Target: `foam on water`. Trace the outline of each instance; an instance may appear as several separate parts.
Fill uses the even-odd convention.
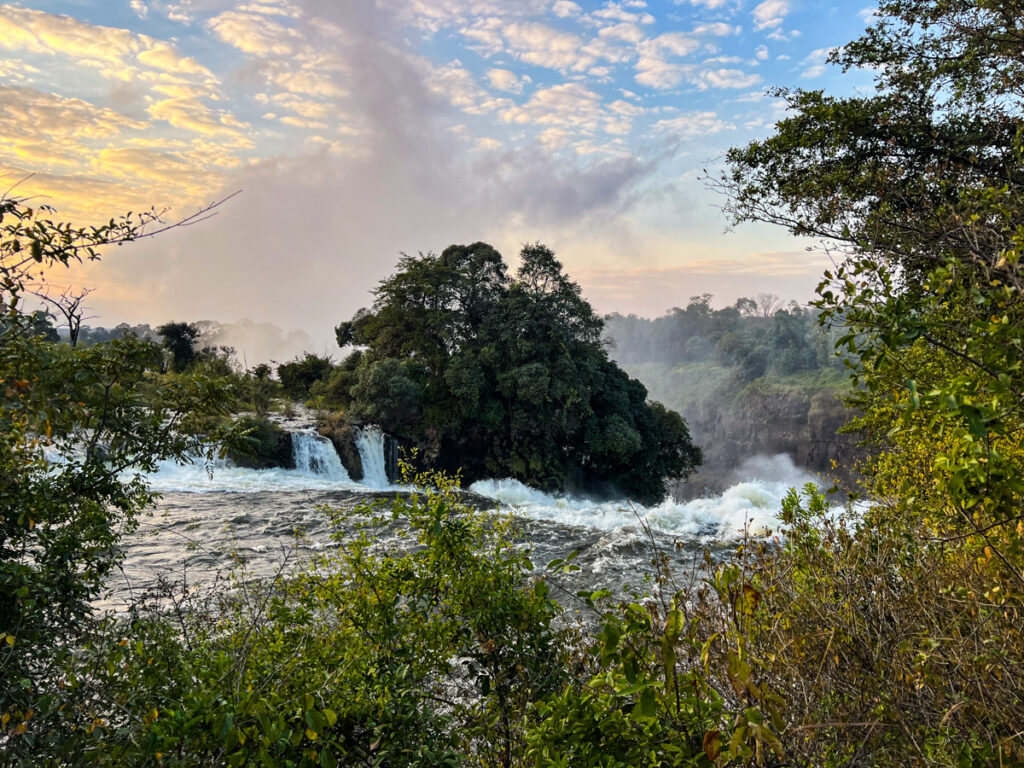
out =
[[[191,464],[180,465],[170,461],[160,462],[157,472],[149,475],[147,481],[152,490],[160,492],[232,492],[245,493],[265,491],[361,489],[367,488],[347,479],[340,479],[325,475],[319,475],[306,471],[278,469],[246,469],[217,462],[209,467],[200,459]]]
[[[791,487],[800,486],[814,479],[792,466],[792,461],[783,456],[757,460],[738,469],[736,474],[749,478],[735,484],[720,495],[680,502],[670,498],[652,507],[621,501],[596,501],[572,496],[547,494],[510,479],[480,481],[471,485],[470,490],[514,508],[517,514],[534,519],[546,520],[567,525],[592,527],[608,531],[637,526],[641,520],[657,531],[680,537],[724,540],[740,538],[745,530],[754,534],[778,528],[781,503]]]

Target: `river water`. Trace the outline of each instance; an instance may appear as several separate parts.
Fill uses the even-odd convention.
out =
[[[165,464],[147,480],[163,496],[154,508],[141,517],[139,527],[122,538],[125,559],[121,571],[110,580],[110,592],[99,604],[114,610],[152,590],[156,584],[211,585],[226,569],[243,567],[248,576],[264,577],[284,568],[299,569],[305,556],[336,545],[327,507],[344,511],[340,539],[356,535],[357,524],[366,517],[358,511],[368,502],[384,502],[412,490],[388,484],[375,453],[384,449],[379,431],[368,429],[361,432],[358,446],[370,471],[362,484],[351,481],[329,442],[307,428],[292,433],[296,470],[250,470],[223,463],[183,465]],[[575,551],[580,569],[567,587],[568,592],[598,588],[643,590],[654,569],[652,563],[657,550],[666,554],[680,579],[693,574],[705,548],[721,551],[731,548],[746,531],[758,536],[776,527],[778,509],[789,488],[812,480],[782,456],[754,458],[736,470],[736,483],[721,495],[681,502],[670,499],[650,508],[624,501],[604,501],[546,494],[509,479],[474,482],[466,499],[479,506],[499,506],[514,516],[524,546],[531,548],[531,559],[538,568]],[[385,530],[378,543],[385,548],[390,543]]]

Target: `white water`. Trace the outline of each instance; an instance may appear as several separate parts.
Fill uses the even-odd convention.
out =
[[[352,510],[359,522],[358,506],[378,493],[378,489],[339,478],[338,468],[320,453],[334,446],[307,434],[293,444],[300,469],[245,470],[222,460],[206,465],[203,461],[183,466],[167,462],[146,479],[153,489],[166,494],[142,520],[140,528],[125,538],[124,583],[112,583],[113,595],[104,605],[111,607],[129,603],[133,589],[150,587],[159,576],[175,582],[187,570],[190,583],[212,583],[220,570],[236,566],[236,553],[242,552],[249,575],[266,576],[273,574],[285,552],[331,546],[331,535],[339,535],[319,505]],[[811,479],[784,456],[756,460],[736,470],[742,480],[719,496],[682,503],[669,500],[652,507],[545,494],[512,479],[475,482],[471,490],[509,506],[524,521],[523,532],[537,564],[577,552],[581,570],[572,577],[569,592],[627,585],[644,590],[653,545],[669,556],[677,573],[687,573],[704,546],[728,545],[739,537],[744,527],[754,534],[777,526],[777,514],[787,490]],[[377,447],[362,455],[377,482],[383,477],[382,435],[364,435],[363,448]],[[652,526],[652,538],[638,524],[638,518]]]
[[[319,434],[313,428],[304,430],[291,432],[292,450],[297,472],[303,473],[318,479],[337,482],[351,482],[349,475],[330,440]]]
[[[280,468],[258,470],[238,467],[224,459],[208,464],[201,458],[195,458],[192,463],[183,465],[170,461],[161,462],[156,473],[149,475],[147,481],[153,490],[161,492],[235,492],[244,493],[266,491],[367,489],[351,480],[330,440],[309,428],[291,432],[293,457],[297,466],[292,471]]]
[[[361,458],[363,471],[363,484],[372,488],[383,489],[389,486],[386,470],[386,464],[384,451],[385,445],[384,435],[379,427],[373,425],[355,430],[356,435],[355,442]]]
[[[638,526],[641,520],[655,530],[679,537],[725,540],[741,538],[745,532],[755,535],[778,529],[781,503],[791,487],[799,487],[814,480],[811,476],[795,467],[787,455],[773,457],[758,457],[747,462],[735,472],[744,479],[717,496],[678,502],[670,498],[655,506],[649,507],[625,501],[597,501],[566,495],[551,495],[531,488],[513,479],[478,481],[470,486],[470,490],[514,508],[517,514],[534,519],[552,521],[567,525],[586,526],[608,531]]]
[[[192,464],[180,465],[170,461],[160,462],[157,472],[148,476],[146,480],[152,489],[159,492],[211,492],[215,491],[245,493],[267,491],[296,491],[303,490],[368,489],[352,481],[331,479],[326,475],[317,475],[296,470],[274,469],[257,470],[241,468],[218,462],[207,468],[201,459]]]
[[[529,487],[514,479],[482,480],[471,485],[469,490],[513,508],[516,514],[531,519],[607,531],[637,528],[641,520],[655,530],[676,537],[722,541],[740,538],[744,533],[759,534],[779,528],[778,512],[789,489],[814,481],[811,476],[795,467],[788,455],[752,458],[735,470],[736,483],[720,495],[680,502],[670,498],[657,505],[648,507],[627,501],[599,501],[575,496],[548,494]],[[352,482],[330,441],[309,428],[292,432],[295,470],[274,469],[260,470],[238,468],[223,460],[207,465],[200,460],[188,466],[165,462],[147,479],[154,490],[162,492],[232,492],[346,490],[372,491],[390,488],[385,469],[384,435],[378,427],[370,426],[356,431],[356,444],[363,462],[364,478],[360,483]]]

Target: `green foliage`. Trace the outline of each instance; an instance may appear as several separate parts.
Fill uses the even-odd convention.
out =
[[[244,416],[235,421],[240,439],[233,444],[227,454],[237,466],[256,469],[279,468],[295,468],[290,434],[282,428],[265,417],[255,416]]]
[[[201,334],[200,329],[193,324],[181,322],[170,322],[157,328],[156,332],[162,339],[162,344],[171,354],[169,368],[171,372],[180,373],[187,371],[197,358],[195,344]]]
[[[856,426],[867,434],[877,453],[863,466],[872,507],[862,524],[852,519],[838,528],[823,516],[823,501],[790,499],[791,536],[778,561],[764,568],[779,599],[766,619],[763,652],[777,654],[769,669],[780,697],[800,687],[802,700],[791,702],[794,734],[805,733],[810,764],[935,764],[942,765],[1021,764],[1021,646],[1016,628],[1024,598],[1024,367],[1024,304],[1019,263],[1024,241],[1024,166],[1020,2],[989,3],[888,0],[879,5],[880,18],[861,38],[833,53],[833,63],[874,70],[877,87],[868,95],[839,98],[819,92],[783,92],[789,113],[772,137],[729,152],[730,170],[722,180],[737,220],[770,221],[827,240],[837,266],[826,273],[818,291],[823,321],[847,331],[838,341],[858,387],[852,401],[863,413]],[[819,670],[808,687],[807,667]]]
[[[33,281],[32,268],[52,268],[78,258],[96,258],[100,246],[133,239],[140,229],[130,218],[98,228],[78,229],[37,217],[22,201],[0,199],[0,303],[7,313],[0,334],[0,680],[0,740],[7,760],[14,761],[54,745],[65,699],[61,666],[72,657],[77,641],[92,630],[92,601],[119,560],[118,537],[153,498],[140,476],[164,459],[181,459],[204,449],[197,432],[207,415],[222,415],[230,398],[221,381],[207,376],[173,377],[155,388],[148,385],[163,356],[159,346],[131,337],[87,348],[72,348],[42,339],[34,332],[34,318],[18,312],[20,292]]]
[[[286,395],[296,401],[305,401],[310,395],[311,387],[317,382],[326,378],[333,368],[333,364],[329,358],[317,356],[306,352],[303,357],[297,358],[291,362],[280,364],[277,368],[277,373],[283,390]]]
[[[744,549],[731,567],[750,574],[757,597],[741,628],[748,661],[760,694],[780,719],[778,731],[794,764],[822,766],[860,765],[877,766],[928,764],[949,766],[1018,765],[1024,760],[1017,724],[1024,713],[1024,645],[1015,626],[1019,620],[1019,593],[1010,574],[1000,572],[993,553],[984,554],[967,539],[946,542],[930,537],[918,519],[879,505],[862,514],[836,509],[810,485],[799,494],[794,489],[783,505],[782,548],[751,546]]]
[[[363,533],[354,539],[337,534],[337,550],[304,563],[300,575],[259,583],[238,572],[231,594],[215,593],[199,603],[180,604],[172,614],[137,607],[131,621],[112,620],[93,635],[78,656],[67,659],[65,729],[48,754],[72,764],[441,766],[522,764],[527,704],[562,687],[566,666],[563,638],[551,625],[556,609],[543,581],[533,579],[527,553],[513,542],[508,517],[481,513],[461,504],[455,484],[439,476],[421,477],[437,489],[351,510],[346,516],[362,521]],[[377,543],[383,529],[399,536],[396,547],[383,552]]]
[[[561,491],[568,483],[580,490],[615,488],[642,502],[657,502],[664,496],[666,479],[687,477],[701,459],[681,418],[647,402],[647,391],[610,361],[600,341],[602,324],[549,249],[539,244],[524,247],[515,280],[509,278],[500,255],[485,243],[450,247],[440,254],[402,258],[398,272],[378,287],[373,311],[362,310],[337,329],[339,344],[365,347],[356,359],[349,357],[318,391],[356,420],[373,422],[418,446],[425,464],[464,473],[468,481],[487,476],[511,476],[541,488]]]
[[[611,356],[619,363],[630,368],[649,363],[658,363],[669,368],[686,367],[711,362],[732,369],[739,381],[745,383],[762,376],[783,377],[804,371],[830,372],[843,369],[834,351],[834,341],[838,336],[819,326],[819,313],[793,303],[781,309],[779,299],[769,294],[762,294],[758,300],[741,298],[732,306],[715,310],[710,307],[711,294],[692,297],[685,308],[675,308],[662,317],[651,319],[613,314],[606,317],[605,335],[611,346]]]
[[[266,364],[259,364],[250,371],[246,372],[242,378],[239,387],[240,393],[239,397],[240,403],[252,410],[258,416],[264,416],[269,410],[274,399],[280,392],[280,384],[271,378],[271,368]]]

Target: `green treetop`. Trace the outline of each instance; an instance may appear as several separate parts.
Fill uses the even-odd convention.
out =
[[[667,479],[687,477],[701,459],[680,416],[648,400],[646,389],[610,361],[600,339],[603,324],[549,249],[539,244],[524,246],[516,277],[510,277],[501,256],[489,244],[452,245],[441,253],[402,258],[397,272],[378,286],[373,309],[361,311],[337,328],[339,345],[365,348],[350,366],[343,362],[336,376],[350,386],[336,394],[355,419],[379,423],[383,428],[420,446],[425,461],[444,469],[462,469],[467,480],[508,475],[540,488],[619,491],[641,501],[658,501],[665,495]]]

